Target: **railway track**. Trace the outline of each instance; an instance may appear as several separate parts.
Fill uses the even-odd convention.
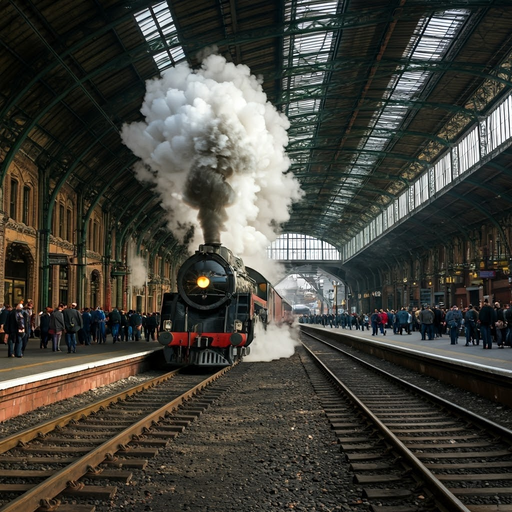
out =
[[[114,482],[128,482],[131,477],[130,469],[144,467],[148,458],[153,456],[202,412],[223,390],[217,387],[210,392],[206,388],[230,369],[226,368],[206,378],[202,375],[188,375],[175,371],[143,383],[119,394],[61,417],[0,440],[0,512],[94,512],[94,505],[66,505],[66,501],[109,499],[116,493]]]
[[[389,374],[349,354],[316,336],[303,335],[303,344],[330,381],[329,386],[324,379],[313,381],[329,419],[354,472],[354,481],[362,486],[362,498],[372,504],[373,510],[392,511],[433,510],[475,512],[512,512],[512,431],[500,426]]]

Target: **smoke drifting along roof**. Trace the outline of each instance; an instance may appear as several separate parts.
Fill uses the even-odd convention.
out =
[[[136,167],[137,179],[156,183],[164,208],[169,214],[169,229],[182,240],[192,226],[202,228],[205,242],[219,241],[244,258],[257,254],[261,257],[263,251],[276,236],[279,225],[288,220],[291,203],[299,200],[302,194],[299,183],[290,173],[285,174],[290,163],[284,149],[288,141],[286,130],[289,126],[287,118],[268,102],[260,82],[250,71],[247,66],[228,63],[221,55],[211,55],[203,61],[200,69],[193,70],[185,63],[164,72],[162,78],[147,81],[147,91],[141,111],[146,121],[123,126],[122,140],[144,162]],[[195,235],[189,243],[194,248],[203,241],[195,228]]]

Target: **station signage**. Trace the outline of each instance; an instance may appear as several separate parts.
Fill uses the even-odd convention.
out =
[[[492,279],[496,277],[496,271],[494,270],[483,270],[485,271],[480,271],[479,274],[480,278]]]
[[[55,265],[66,266],[69,264],[69,260],[67,255],[63,254],[49,254],[49,265]]]

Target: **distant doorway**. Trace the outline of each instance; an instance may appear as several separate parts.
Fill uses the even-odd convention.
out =
[[[29,281],[29,273],[33,260],[28,247],[25,244],[13,243],[8,246],[6,254],[4,289],[4,303],[14,306],[19,303],[27,300]]]
[[[94,270],[91,272],[90,283],[90,307],[93,309],[100,305],[99,302],[100,275],[98,270]]]

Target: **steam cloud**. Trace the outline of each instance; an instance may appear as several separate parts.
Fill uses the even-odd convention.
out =
[[[130,243],[128,247],[127,260],[128,265],[130,269],[130,285],[141,288],[147,281],[148,275],[144,259],[136,254],[134,243]]]
[[[275,324],[268,324],[267,330],[264,330],[261,323],[255,324],[255,338],[250,347],[251,351],[249,355],[244,357],[243,362],[267,362],[278,359],[291,357],[295,351],[295,347],[299,345],[297,330],[286,325],[278,326]]]
[[[194,250],[201,242],[198,227],[202,228],[205,242],[219,241],[244,258],[245,263],[255,267],[254,256],[261,258],[263,251],[276,238],[278,226],[288,220],[290,205],[302,197],[300,185],[291,173],[285,174],[291,164],[284,150],[288,140],[286,131],[289,126],[287,118],[268,102],[260,82],[246,66],[229,63],[221,56],[213,54],[204,60],[200,69],[193,70],[185,63],[165,71],[161,78],[148,81],[145,99],[141,111],[146,121],[124,125],[122,132],[123,141],[142,161],[135,169],[139,180],[155,183],[163,205],[169,216],[169,228],[182,242],[193,225],[194,234],[189,243]]]

